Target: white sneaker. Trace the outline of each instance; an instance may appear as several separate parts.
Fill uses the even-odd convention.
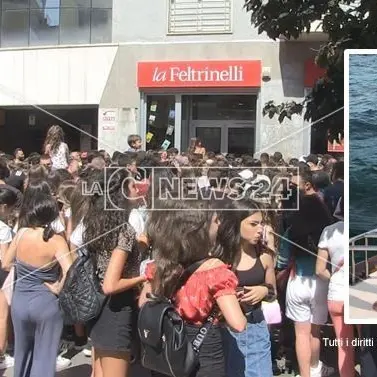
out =
[[[1,370],[13,367],[14,365],[14,358],[7,354],[3,354],[5,355],[0,356],[0,370]]]
[[[72,363],[73,362],[69,359],[65,358],[61,356],[58,356],[56,360],[56,370],[59,371],[63,369],[68,368]]]
[[[92,349],[90,348],[84,348],[82,352],[83,352],[83,354],[87,357],[91,357],[92,355]]]
[[[322,366],[322,362],[320,360],[317,366],[318,367],[313,368],[312,366],[310,369],[310,376],[313,377],[321,377]]]

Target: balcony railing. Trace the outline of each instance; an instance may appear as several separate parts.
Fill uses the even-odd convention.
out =
[[[374,270],[376,270],[377,267],[377,229],[375,229],[359,235],[349,239],[349,250],[351,253],[351,277],[352,285],[356,284],[356,279],[368,278],[369,274]],[[355,255],[363,253],[363,261],[356,263]],[[372,252],[376,254],[373,256],[369,256]]]

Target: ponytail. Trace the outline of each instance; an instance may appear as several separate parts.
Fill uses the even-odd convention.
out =
[[[55,232],[50,223],[44,226],[43,234],[43,238],[44,242],[48,242],[50,238],[52,238],[55,234]]]

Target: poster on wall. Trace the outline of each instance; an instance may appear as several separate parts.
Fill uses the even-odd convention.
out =
[[[152,139],[154,135],[153,133],[149,132],[146,134],[146,142],[149,143],[150,143],[150,142]]]
[[[169,119],[175,119],[175,110],[170,110],[169,113],[169,117],[168,115]]]
[[[174,127],[173,125],[169,125],[167,128],[166,135],[172,136],[170,135],[172,135],[174,131]]]
[[[117,127],[117,110],[115,109],[102,109],[101,112],[101,120],[100,118],[101,129],[104,131],[115,131]]]
[[[171,143],[170,141],[165,139],[161,146],[162,149],[167,150],[169,146]]]
[[[148,125],[153,126],[155,124],[156,116],[151,114],[149,117],[148,121]]]

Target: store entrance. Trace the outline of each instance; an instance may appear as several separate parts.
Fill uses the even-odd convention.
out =
[[[147,150],[152,149],[156,150],[174,147],[186,152],[190,144],[190,138],[199,138],[207,151],[211,151],[216,153],[251,154],[255,153],[255,146],[257,103],[257,94],[189,94],[150,94],[142,95],[141,109],[143,109],[142,118],[143,123],[142,129],[145,139],[145,146]]]
[[[183,100],[183,104],[187,104],[190,111],[189,122],[189,139],[194,137],[199,138],[207,151],[211,151],[216,153],[253,154],[255,150],[255,137],[256,109],[257,97],[252,95],[195,95],[193,96],[184,96]]]

